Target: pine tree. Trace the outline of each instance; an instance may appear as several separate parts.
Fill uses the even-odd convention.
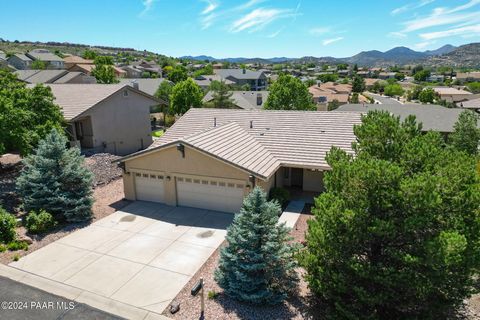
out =
[[[204,107],[215,108],[220,108],[229,109],[236,108],[235,101],[231,98],[234,92],[229,91],[229,88],[224,81],[214,81],[210,87],[212,92],[212,100],[206,103]]]
[[[25,211],[33,211],[45,210],[58,218],[62,218],[72,222],[89,220],[92,215],[92,183],[93,175],[84,165],[84,160],[78,148],[66,149],[67,139],[54,128],[39,144],[34,153],[23,160],[24,167],[17,181],[17,188],[22,200]]]
[[[274,304],[282,302],[296,287],[298,279],[295,269],[297,265],[294,255],[299,248],[297,244],[289,243],[289,229],[283,224],[278,224],[278,217],[281,210],[278,202],[268,202],[265,193],[257,186],[244,200],[243,205],[227,232],[228,245],[221,250],[219,266],[215,273],[215,281],[224,289],[226,294],[237,300],[259,304]]]

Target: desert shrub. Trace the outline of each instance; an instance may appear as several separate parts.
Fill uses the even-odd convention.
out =
[[[40,210],[38,214],[34,211],[30,212],[26,219],[26,227],[29,232],[35,234],[43,233],[48,231],[54,227],[57,223],[51,214],[44,210]]]
[[[273,188],[270,190],[269,199],[278,201],[282,208],[286,208],[285,207],[290,199],[290,194],[288,190],[284,188],[276,187],[277,188]]]
[[[8,250],[12,251],[23,250],[27,251],[28,249],[28,245],[26,242],[22,241],[20,241],[14,240],[7,244],[7,246]]]
[[[14,216],[1,207],[0,208],[0,242],[6,243],[10,242],[14,240],[16,236],[16,220]]]

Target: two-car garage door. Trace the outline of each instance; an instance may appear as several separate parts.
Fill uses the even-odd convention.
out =
[[[238,212],[242,204],[244,193],[244,184],[237,182],[210,177],[175,176],[177,203],[180,206],[186,206],[226,212]],[[165,202],[165,185],[164,176],[160,174],[146,173],[135,173],[135,180],[136,196],[137,200],[157,202]]]
[[[212,178],[202,178],[176,177],[177,199],[178,205],[183,206],[202,208],[219,211],[230,212],[238,212],[242,204],[243,198],[243,184],[241,184],[219,180]]]

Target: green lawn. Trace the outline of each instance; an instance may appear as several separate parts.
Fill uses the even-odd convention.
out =
[[[153,131],[151,135],[154,137],[160,138],[158,137],[160,137],[164,134],[164,130],[156,130],[158,131]]]

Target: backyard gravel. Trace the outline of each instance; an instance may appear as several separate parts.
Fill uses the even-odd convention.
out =
[[[119,168],[117,164],[111,162],[120,158],[121,157],[106,153],[99,153],[85,158],[85,162],[87,167],[93,172],[94,176],[94,187],[107,184],[112,181],[122,176],[122,169]]]

